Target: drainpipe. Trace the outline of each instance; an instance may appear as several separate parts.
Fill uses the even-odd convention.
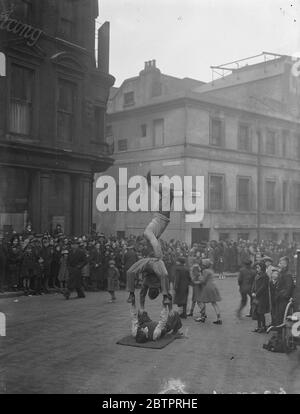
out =
[[[258,243],[260,243],[261,237],[261,225],[262,203],[262,168],[261,163],[262,143],[262,139],[261,132],[258,128],[257,133],[258,144],[257,161],[257,239]]]

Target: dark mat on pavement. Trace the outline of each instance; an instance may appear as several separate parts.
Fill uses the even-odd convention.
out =
[[[160,339],[156,341],[151,341],[143,343],[138,343],[134,340],[136,339],[130,335],[126,336],[117,342],[117,344],[128,346],[131,346],[144,348],[161,349],[165,347],[176,339],[177,336],[173,334],[169,334]]]

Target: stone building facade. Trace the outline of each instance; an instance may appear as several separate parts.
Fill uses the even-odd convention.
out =
[[[29,220],[35,232],[50,231],[59,222],[67,234],[79,234],[91,231],[92,219],[92,195],[94,174],[104,171],[113,163],[104,138],[106,105],[114,79],[108,72],[109,23],[105,23],[98,31],[98,60],[95,53],[95,37],[98,0],[73,1],[69,0],[5,0],[0,3],[0,63],[2,67],[0,79],[0,195],[0,231],[22,230]]]
[[[108,124],[106,134],[108,138],[114,141],[116,163],[107,173],[118,178],[118,168],[128,167],[128,176],[145,174],[150,170],[155,174],[190,176],[204,176],[204,195],[205,211],[203,220],[198,223],[185,223],[184,213],[174,212],[164,237],[184,240],[189,242],[213,239],[271,239],[278,240],[283,239],[300,241],[300,171],[299,78],[292,75],[293,60],[286,55],[256,64],[246,66],[223,78],[207,84],[188,79],[178,79],[161,74],[154,61],[146,62],[144,70],[136,77],[124,81],[120,88],[112,91],[109,107]],[[150,217],[149,213],[122,212],[117,215],[107,212],[101,215],[95,211],[95,220],[99,230],[131,234],[140,234]]]

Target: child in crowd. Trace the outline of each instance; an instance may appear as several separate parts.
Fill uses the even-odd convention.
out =
[[[115,292],[115,291],[119,289],[119,285],[120,275],[118,268],[117,268],[114,260],[109,260],[108,266],[109,266],[107,274],[107,289],[111,296],[111,298],[109,302],[112,303],[116,301]]]

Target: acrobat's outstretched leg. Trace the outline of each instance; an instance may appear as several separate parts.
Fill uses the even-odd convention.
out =
[[[146,227],[144,232],[144,236],[149,242],[153,248],[155,257],[161,259],[163,258],[163,254],[159,240],[159,239],[165,230],[168,225],[170,221],[170,211],[173,200],[174,195],[172,190],[170,190],[170,206],[164,206],[163,194],[162,190],[159,190],[159,201],[158,212],[154,214],[154,216],[151,221]],[[151,183],[151,172],[149,171],[147,175],[147,180],[149,187]]]

